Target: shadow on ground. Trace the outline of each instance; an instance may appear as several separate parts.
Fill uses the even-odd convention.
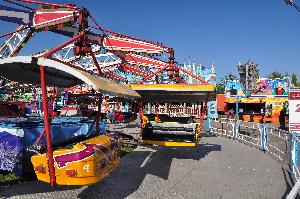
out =
[[[15,185],[8,187],[4,187],[0,189],[0,197],[2,197],[7,198],[16,196],[19,198],[23,195],[28,195],[42,193],[47,193],[59,191],[74,190],[79,188],[82,186],[62,186],[56,185],[53,189],[49,184],[38,181],[30,181],[24,183]],[[33,198],[35,197],[30,197]]]
[[[169,176],[170,168],[172,164],[173,159],[183,159],[198,160],[205,157],[209,153],[213,151],[221,151],[221,146],[212,144],[201,144],[197,147],[160,147],[146,146],[144,151],[135,151],[128,155],[122,163],[118,170],[109,177],[102,182],[88,187],[84,190],[77,196],[80,198],[108,198],[117,199],[126,198],[137,190],[141,185],[147,175],[152,175],[159,178],[164,180],[168,180]]]
[[[203,158],[212,151],[221,151],[221,146],[213,144],[204,143],[194,147],[165,147],[143,146],[136,148],[138,149],[122,158],[121,164],[111,175],[106,177],[103,181],[93,185],[85,187],[79,186],[56,186],[52,189],[49,184],[37,181],[30,181],[25,183],[3,188],[0,188],[0,197],[8,198],[15,196],[20,197],[26,195],[32,198],[50,197],[51,198],[65,198],[68,194],[75,195],[80,198],[111,198],[116,199],[121,198],[125,198],[136,191],[141,185],[147,175],[152,175],[164,180],[168,180],[169,174],[173,159],[199,160]],[[154,178],[154,183],[156,182]]]

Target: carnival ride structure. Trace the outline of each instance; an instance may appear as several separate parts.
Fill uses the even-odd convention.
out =
[[[212,84],[131,84],[130,87],[141,95],[140,111],[142,116],[141,119],[142,125],[141,136],[144,144],[152,144],[162,146],[180,146],[193,147],[199,144],[201,129],[204,125],[204,121],[207,111],[207,105],[209,101],[215,98],[214,90],[215,86]],[[171,108],[179,104],[184,104],[182,114],[177,112],[178,109],[173,110],[176,114],[171,115]],[[187,113],[188,105],[194,109],[191,113]],[[159,109],[159,107],[162,103],[164,105]]]
[[[138,98],[139,94],[122,84],[113,82],[129,82],[126,74],[130,73],[134,79],[130,81],[142,84],[153,79],[157,74],[167,71],[167,75],[170,79],[169,83],[184,84],[184,80],[180,76],[179,71],[186,73],[196,79],[202,84],[209,84],[201,78],[175,65],[174,50],[161,44],[135,38],[101,28],[88,10],[72,4],[57,4],[31,0],[3,0],[10,5],[0,5],[0,20],[20,25],[15,30],[0,36],[0,38],[9,37],[0,48],[0,75],[12,81],[37,84],[41,84],[44,115],[44,129],[36,143],[38,143],[46,133],[47,154],[41,154],[32,158],[32,162],[39,180],[50,182],[52,186],[56,184],[91,184],[100,180],[119,163],[118,152],[120,148],[118,140],[110,135],[101,135],[76,144],[71,149],[57,150],[53,153],[51,138],[49,118],[47,103],[47,93],[46,86],[68,87],[84,83],[90,85],[99,95],[99,105],[101,101],[101,94],[131,98]],[[54,48],[28,56],[18,56],[25,43],[36,33],[47,31],[69,37],[70,39]],[[99,132],[99,113],[96,119],[96,132]],[[168,60],[160,60],[165,54],[169,54]],[[37,8],[33,8],[28,5],[41,6]],[[91,21],[94,25],[90,25]]]

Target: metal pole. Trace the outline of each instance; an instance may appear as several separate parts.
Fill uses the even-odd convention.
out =
[[[46,134],[46,141],[47,149],[48,163],[50,179],[50,183],[52,187],[56,184],[55,172],[52,145],[51,138],[50,125],[49,121],[48,108],[47,98],[46,81],[44,66],[42,65],[40,65],[40,66],[41,86],[43,102],[44,116],[44,123]]]
[[[246,82],[245,95],[248,96],[248,64],[246,64],[246,72],[245,70],[246,74],[246,81],[245,79]]]
[[[96,133],[99,134],[100,132],[100,126],[99,128],[100,122],[101,112],[102,98],[102,94],[101,94],[97,97],[99,97],[97,101],[97,105],[98,109],[96,116]]]
[[[41,91],[42,90],[38,89],[38,115],[41,116],[41,97],[40,94],[41,96]]]
[[[236,139],[237,135],[237,131],[238,117],[238,94],[236,97],[236,117],[234,127],[234,138],[232,139]]]

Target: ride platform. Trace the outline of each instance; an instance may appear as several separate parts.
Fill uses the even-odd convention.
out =
[[[162,103],[190,103],[205,102],[208,93],[210,93],[209,100],[215,98],[215,85],[211,84],[130,84],[129,87],[136,91],[141,97],[143,102]]]
[[[184,146],[193,147],[197,146],[200,138],[201,124],[193,122],[193,115],[181,117],[171,117],[165,114],[159,114],[157,113],[155,118],[155,114],[144,114],[142,129],[142,139],[144,144],[148,144],[162,146]],[[184,103],[197,104],[205,102],[211,99],[215,98],[215,85],[209,84],[141,84],[129,85],[134,90],[141,96],[142,103]]]

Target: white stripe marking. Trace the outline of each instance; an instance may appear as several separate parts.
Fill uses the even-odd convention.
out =
[[[141,166],[139,167],[143,168],[147,163],[151,157],[154,152],[153,150],[146,158],[143,162]]]

